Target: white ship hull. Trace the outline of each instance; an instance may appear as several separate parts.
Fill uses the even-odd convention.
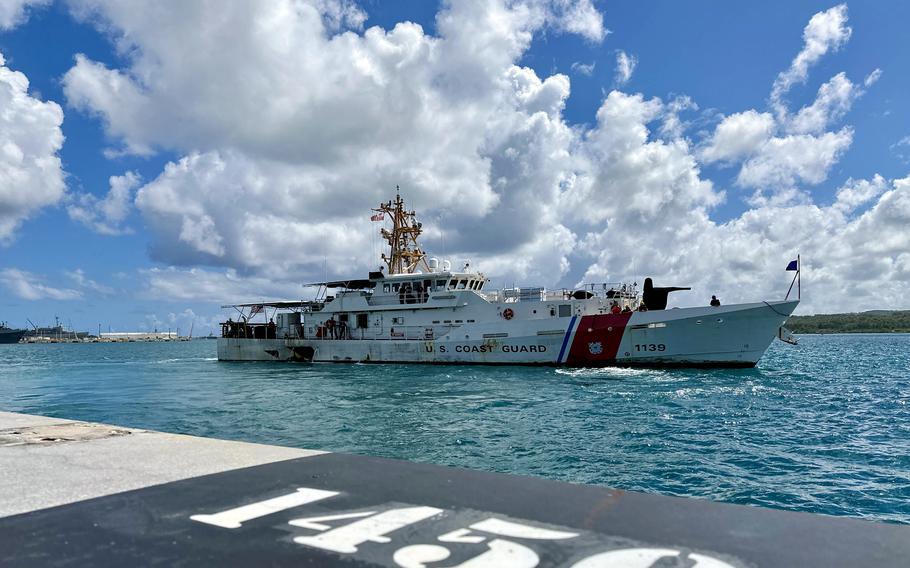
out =
[[[428,338],[397,339],[394,335],[364,339],[293,338],[261,339],[223,337],[218,339],[218,359],[225,361],[289,361],[312,362],[536,365],[588,367],[599,366],[690,366],[751,367],[757,363],[799,301],[777,301],[714,307],[683,308],[616,314],[600,313],[548,319],[497,319],[488,323],[467,323]]]

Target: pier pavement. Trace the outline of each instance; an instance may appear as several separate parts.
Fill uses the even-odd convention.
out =
[[[445,567],[458,566],[571,566],[575,568],[684,566],[701,568],[805,566],[906,566],[910,555],[910,527],[873,522],[677,498],[393,460],[203,438],[69,420],[0,412],[0,566],[267,565]]]

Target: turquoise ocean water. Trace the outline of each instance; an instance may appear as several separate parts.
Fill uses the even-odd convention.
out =
[[[221,363],[215,360],[215,342],[48,345],[0,345],[0,409],[214,437],[390,457],[729,502],[906,523],[910,523],[910,335],[804,336],[795,348],[776,342],[755,370],[572,370],[514,367]]]

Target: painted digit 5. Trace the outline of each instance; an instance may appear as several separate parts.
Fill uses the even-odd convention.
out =
[[[488,537],[472,532],[480,531],[501,536],[534,540],[562,540],[577,537],[577,533],[553,530],[516,523],[495,518],[490,518],[471,525],[465,529],[459,529],[437,537],[440,542],[479,544]],[[538,565],[540,559],[532,549],[512,541],[496,538],[487,543],[488,550],[452,568],[497,568],[501,566],[513,566],[519,568],[532,568]],[[448,548],[436,544],[428,545],[422,544],[403,547],[394,553],[393,560],[403,568],[426,568],[427,564],[444,560],[451,554]]]

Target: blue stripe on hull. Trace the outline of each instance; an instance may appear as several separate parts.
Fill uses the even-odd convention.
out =
[[[559,355],[556,362],[561,363],[565,354],[569,339],[575,324],[577,316],[572,316],[561,347]]]

